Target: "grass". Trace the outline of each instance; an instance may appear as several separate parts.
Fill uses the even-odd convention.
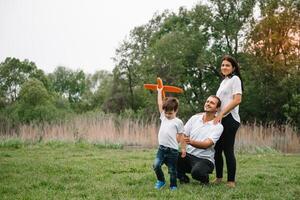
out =
[[[229,189],[223,184],[216,186],[201,186],[194,180],[188,185],[180,185],[177,191],[171,192],[167,187],[159,191],[152,189],[156,180],[152,167],[156,149],[129,149],[119,145],[93,144],[82,142],[73,143],[54,141],[43,143],[23,143],[17,140],[0,142],[0,199],[300,199],[300,158],[299,154],[290,155],[262,149],[255,153],[237,153],[237,188]],[[164,166],[165,176],[169,178],[166,168]],[[210,178],[214,178],[213,173]]]

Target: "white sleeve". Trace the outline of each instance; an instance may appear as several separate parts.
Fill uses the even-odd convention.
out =
[[[242,84],[240,78],[238,76],[234,76],[232,82],[233,80],[232,85],[232,93],[233,95],[238,94],[242,94]]]
[[[177,133],[184,133],[184,126],[182,121],[180,119],[177,126]]]
[[[212,139],[213,143],[216,144],[216,143],[219,139],[222,133],[224,128],[223,129],[222,123],[221,125],[220,123],[215,126],[215,131],[211,133],[210,139]]]

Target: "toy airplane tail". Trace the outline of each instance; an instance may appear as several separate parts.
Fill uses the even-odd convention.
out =
[[[178,87],[165,85],[164,87],[162,80],[158,77],[157,80],[157,84],[144,84],[144,88],[146,89],[153,90],[157,90],[157,88],[163,88],[162,93],[162,97],[164,100],[165,96],[165,92],[176,93],[183,93],[183,90],[182,89]]]

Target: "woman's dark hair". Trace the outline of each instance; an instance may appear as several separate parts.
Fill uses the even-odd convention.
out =
[[[230,62],[234,69],[231,75],[229,75],[229,79],[230,78],[234,75],[235,75],[239,77],[241,81],[242,91],[244,90],[242,78],[240,72],[240,68],[238,62],[233,57],[229,55],[225,55],[225,57],[224,55],[221,61],[223,62],[225,60],[229,62]],[[224,75],[222,73],[222,75],[224,79]]]

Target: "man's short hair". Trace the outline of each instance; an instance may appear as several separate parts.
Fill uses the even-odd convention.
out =
[[[218,109],[221,105],[221,101],[220,98],[215,95],[210,95],[210,97],[212,97],[218,100],[217,107]]]
[[[163,107],[163,110],[167,112],[170,111],[177,111],[179,104],[179,102],[177,98],[173,97],[168,97],[164,100],[163,104],[162,109]]]

